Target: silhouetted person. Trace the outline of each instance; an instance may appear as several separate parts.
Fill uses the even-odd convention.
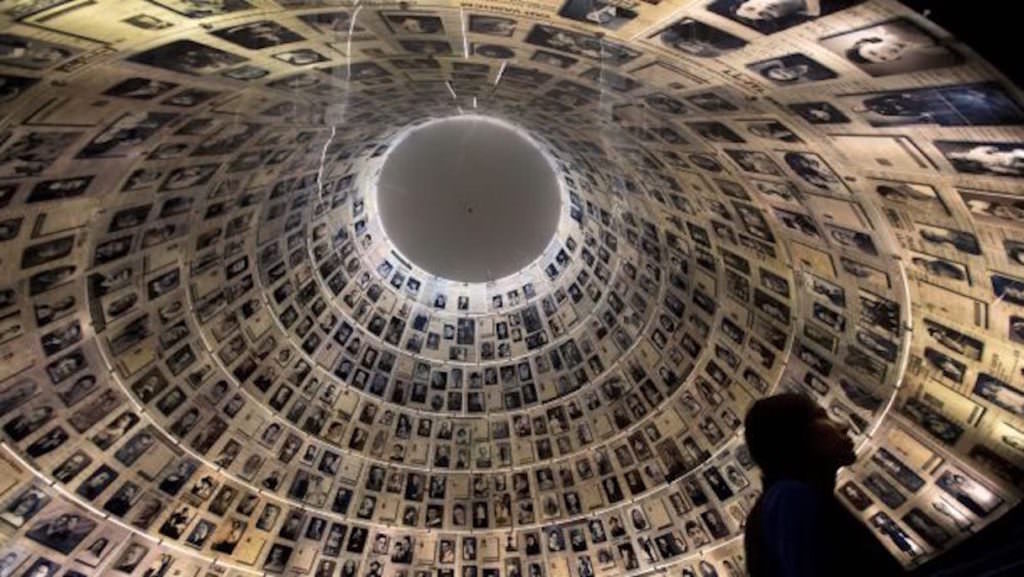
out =
[[[748,516],[745,532],[746,558],[750,577],[883,577],[902,574],[902,569],[865,525],[855,519],[834,496],[837,469],[855,463],[854,445],[847,435],[847,427],[830,419],[825,411],[808,397],[796,394],[781,394],[755,402],[745,418],[745,438],[752,457],[763,472],[763,492]]]

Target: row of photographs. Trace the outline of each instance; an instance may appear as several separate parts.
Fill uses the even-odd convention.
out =
[[[377,505],[376,496],[392,492],[404,495],[405,501],[418,502],[427,496],[428,502],[427,514],[430,519],[430,503],[432,499],[445,499],[461,495],[466,500],[461,508],[458,501],[451,505],[452,525],[447,527],[454,529],[467,522],[468,514],[460,520],[460,510],[473,509],[473,526],[481,529],[480,518],[486,519],[489,507],[470,506],[470,499],[486,498],[494,491],[506,490],[505,476],[473,476],[471,485],[465,483],[470,479],[463,479],[461,483],[452,478],[438,480],[432,475],[427,491],[426,475],[404,474],[393,471],[389,473],[380,468],[370,468],[362,482],[364,491],[355,515],[359,519],[372,518]],[[154,489],[167,494],[175,494],[195,479],[188,492],[191,497],[186,501],[193,506],[210,499],[209,510],[221,516],[225,510],[221,505],[226,502],[228,507],[239,494],[238,489],[222,487],[218,493],[215,477],[206,476],[187,460],[173,459],[173,453],[166,449],[170,444],[164,440],[163,450],[155,450],[151,444],[148,448],[135,447],[136,443],[129,441],[114,453],[116,459],[138,459],[141,454],[146,461],[135,468],[134,473],[142,477],[136,481],[154,483]],[[907,502],[901,491],[919,492],[925,482],[897,457],[882,450],[871,459],[885,474],[891,476],[903,489],[897,489],[887,477],[874,472],[863,481],[867,491],[861,490],[856,483],[846,483],[840,491],[861,511],[872,504],[871,493],[892,509],[898,509]],[[737,452],[739,467],[728,462],[724,464],[725,475],[715,466],[701,470],[701,475],[682,479],[680,486],[685,497],[669,498],[668,502],[681,514],[695,507],[699,510],[712,494],[712,501],[721,500],[725,505],[738,489],[749,485],[742,471],[753,465]],[[960,471],[947,471],[938,478],[937,484],[960,504],[951,508],[948,502],[935,509],[957,521],[957,528],[962,532],[971,527],[970,516],[988,517],[1004,503],[1003,499]],[[118,476],[116,469],[100,464],[92,474],[82,480],[75,492],[83,498],[92,500],[103,494]],[[915,511],[904,520],[929,543],[934,538],[942,544],[943,522],[935,523],[926,512]],[[55,469],[58,480],[69,485],[92,463],[87,454],[79,450]],[[129,511],[132,497],[137,497],[139,489],[138,484],[127,482],[117,492],[109,491],[110,498],[103,507],[116,514]],[[30,489],[11,502],[4,520],[16,525],[19,514],[27,520],[35,513],[30,505],[37,501]],[[913,545],[916,541],[891,523],[882,523],[877,528],[883,535],[888,535],[900,549],[914,556],[921,550]],[[633,529],[642,531],[651,526],[649,517],[667,518],[665,510],[658,514],[646,505],[641,509],[633,509],[629,516]],[[184,533],[174,533],[171,528],[184,515],[186,526],[192,517],[188,516],[188,505],[183,505],[179,516],[170,515],[159,531],[165,536],[176,538]],[[333,511],[347,512],[353,493],[340,486],[331,506]],[[111,428],[123,427],[124,419],[119,416],[92,438],[97,448],[102,448]],[[278,508],[264,507],[256,526],[272,526],[280,513]],[[305,512],[294,511],[290,518],[299,520],[283,523],[279,533],[285,538],[293,533],[287,527],[304,524]],[[572,506],[575,483],[566,484],[565,475],[560,476],[566,507]],[[524,485],[529,492],[530,478],[512,473],[512,486],[518,496]],[[198,523],[192,533],[200,545],[212,529],[208,524]],[[692,529],[687,521],[686,538],[701,543],[703,527],[699,523]],[[546,533],[548,552],[563,551],[560,538]],[[550,473],[543,477],[538,470],[537,488],[543,488],[545,482],[552,488],[558,487]],[[596,533],[591,520],[591,538],[593,543],[602,543],[603,528]],[[716,526],[704,513],[700,517],[707,525],[707,531],[714,535]],[[60,551],[64,545],[39,538],[40,543]],[[612,535],[616,534],[616,525],[621,526],[614,516],[607,519]],[[742,508],[735,512],[729,509],[738,523],[745,517]],[[586,548],[586,537],[582,536],[578,545],[573,537],[574,547]],[[526,554],[531,555],[530,536],[526,535]],[[444,563],[447,555],[442,547],[438,561]],[[263,485],[266,492],[274,492],[274,486]],[[885,514],[871,518],[888,519]],[[445,494],[446,483],[452,492]],[[902,454],[908,453],[907,447],[902,447]],[[607,481],[602,481],[602,486],[607,490]],[[296,483],[301,485],[302,481],[297,477]],[[495,507],[496,516],[501,508]],[[403,523],[408,524],[403,513]],[[965,506],[969,514],[962,511]],[[315,519],[309,523],[315,525]]]
[[[212,550],[221,554],[218,572],[203,575],[222,574],[225,568],[232,568],[230,575],[268,573],[314,574],[318,576],[391,575],[431,575],[436,570],[438,575],[477,575],[480,571],[496,577],[504,570],[510,577],[529,571],[534,576],[573,574],[586,577],[624,565],[628,571],[652,562],[671,563],[688,575],[717,575],[720,569],[730,575],[743,563],[733,546],[716,555],[679,564],[680,556],[689,552],[677,533],[664,526],[655,538],[633,537],[635,530],[615,517],[555,528],[543,533],[509,533],[502,535],[412,535],[397,529],[373,529],[370,539],[366,528],[355,526],[350,534],[347,527],[315,516],[308,519],[291,515],[276,536],[262,537],[253,530],[246,531],[246,522],[233,517],[221,523],[198,523],[188,536],[185,548],[173,550],[141,538],[129,538],[123,529],[100,526],[97,518],[37,485],[18,483],[13,476],[3,497],[15,496],[2,518],[26,539],[0,559],[3,575],[55,575],[62,566],[67,568],[65,575],[119,574],[172,575],[196,575],[210,562],[195,552],[212,540]],[[225,561],[225,552],[234,557]]]

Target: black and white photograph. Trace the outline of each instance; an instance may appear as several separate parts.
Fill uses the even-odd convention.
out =
[[[810,102],[792,103],[788,105],[789,109],[798,115],[807,122],[814,125],[841,124],[845,124],[851,122],[850,118],[842,111],[829,102],[822,101],[820,102]]]
[[[819,41],[822,46],[844,58],[870,76],[876,77],[910,73],[936,68],[960,65],[965,59],[946,43],[909,18],[898,18],[840,33],[823,37]]]
[[[179,40],[153,48],[130,57],[131,61],[189,75],[200,75],[221,72],[225,69],[245,61],[244,57],[190,40]]]
[[[51,498],[42,488],[30,485],[5,505],[3,510],[0,514],[0,519],[15,528],[20,528],[37,514],[50,502]]]
[[[71,509],[40,518],[24,536],[55,551],[65,555],[70,554],[96,527],[96,522],[88,517],[86,513]]]
[[[511,37],[516,31],[518,27],[518,21],[514,19],[499,16],[479,14],[471,14],[468,18],[468,29],[471,33],[505,37]]]
[[[152,3],[186,17],[196,19],[227,14],[252,8],[252,4],[245,0],[150,0]]]
[[[78,140],[81,134],[77,132],[30,132],[11,142],[0,154],[0,177],[7,178],[34,176],[41,174],[55,161],[59,158]]]
[[[631,62],[640,56],[640,52],[631,48],[590,35],[551,26],[536,24],[530,31],[526,37],[525,41],[530,44],[594,60],[598,60],[615,66],[619,66]]]
[[[226,41],[251,50],[259,50],[271,47],[303,41],[302,36],[276,22],[268,20],[263,20],[215,30],[211,34]]]
[[[11,67],[32,70],[43,70],[51,68],[78,54],[80,50],[64,45],[24,36],[0,33],[0,63]]]
[[[746,41],[738,37],[700,21],[689,18],[684,18],[652,36],[651,39],[657,39],[658,43],[668,49],[676,50],[685,55],[702,58],[715,58],[727,53],[743,48],[747,45]]]
[[[138,147],[176,118],[176,114],[145,112],[124,114],[109,125],[76,154],[78,158],[100,158],[125,156]]]
[[[994,176],[999,177],[1024,177],[1024,143],[945,141],[935,141],[935,145],[950,164],[958,173]]]
[[[617,30],[638,16],[637,12],[616,2],[601,0],[567,0],[558,13],[561,17],[593,25],[612,30]]]
[[[850,110],[875,127],[933,124],[940,126],[985,126],[1018,125],[1024,123],[1024,109],[997,83],[978,83],[933,87],[874,93],[858,93],[841,96],[840,100],[849,105]]]
[[[764,34],[772,34],[859,4],[865,0],[714,0],[706,6],[709,11],[737,22]]]
[[[431,57],[442,55],[448,55],[452,53],[452,48],[448,41],[444,40],[402,39],[398,41],[402,48],[406,51],[413,54],[425,55]]]
[[[391,32],[397,35],[445,35],[446,32],[441,18],[437,16],[428,14],[405,12],[381,12],[381,16]]]
[[[794,53],[755,62],[747,64],[747,68],[777,86],[791,86],[839,78],[837,73],[807,55],[800,53]]]

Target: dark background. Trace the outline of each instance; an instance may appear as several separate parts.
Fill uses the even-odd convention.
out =
[[[948,31],[960,41],[968,46],[997,68],[1018,86],[1024,85],[1024,60],[1021,56],[1024,39],[1024,28],[1019,17],[1021,6],[1016,0],[899,0],[905,5],[923,15],[927,12],[926,18]]]

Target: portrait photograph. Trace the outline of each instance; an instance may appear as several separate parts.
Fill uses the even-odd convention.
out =
[[[637,17],[637,12],[613,3],[600,0],[567,0],[558,13],[562,17],[612,30],[616,30]]]
[[[82,133],[74,132],[30,132],[16,139],[12,139],[0,154],[0,178],[20,178],[40,175],[79,139]]]
[[[245,0],[217,0],[213,1],[205,0],[148,0],[152,3],[186,17],[197,19],[221,15],[252,8],[252,4]]]
[[[66,512],[56,513],[40,520],[26,533],[26,537],[60,553],[66,555],[70,554],[96,527],[96,523],[83,513],[68,508]]]
[[[179,84],[160,80],[138,77],[133,77],[124,80],[110,87],[102,94],[123,98],[129,98],[141,100],[149,100],[163,95],[177,88]]]
[[[516,31],[518,24],[517,20],[510,18],[498,16],[477,14],[470,14],[468,24],[468,30],[473,33],[496,36],[509,37],[513,36]]]
[[[612,42],[600,39],[594,36],[542,24],[536,24],[530,31],[525,40],[529,44],[608,63],[614,66],[619,66],[632,61],[640,56],[640,52]]]
[[[77,153],[77,158],[99,158],[122,157],[135,150],[147,140],[176,118],[177,114],[146,112],[124,114],[109,125]]]
[[[79,50],[69,46],[44,41],[29,37],[9,34],[0,34],[0,63],[8,66],[33,70],[43,70],[51,68],[78,54]]]
[[[809,123],[815,125],[838,124],[845,124],[851,122],[850,118],[843,112],[830,103],[825,101],[813,102],[792,103],[788,105],[788,108]]]
[[[303,41],[304,37],[275,22],[267,20],[263,20],[215,30],[212,34],[224,40],[251,50],[260,50],[265,48]]]
[[[312,49],[300,49],[296,50],[288,51],[273,54],[272,57],[283,62],[293,66],[306,66],[328,61],[329,58]]]
[[[650,37],[657,40],[659,45],[669,49],[678,51],[685,55],[702,58],[715,58],[727,53],[743,48],[747,45],[746,41],[734,35],[692,18],[684,18]]]
[[[0,104],[13,101],[32,88],[38,81],[37,79],[7,74],[0,74]]]
[[[441,55],[448,55],[452,53],[452,48],[448,41],[442,40],[423,40],[403,39],[398,41],[403,50],[410,53],[432,56]]]
[[[705,8],[711,12],[734,21],[764,34],[772,34],[862,3],[864,0],[714,0]]]
[[[365,32],[364,28],[358,25],[353,26],[351,22],[351,16],[348,12],[342,11],[334,11],[332,12],[320,12],[298,15],[298,19],[310,27],[323,33],[331,32],[343,34],[347,35],[351,28],[353,32]]]
[[[475,43],[471,45],[471,50],[473,54],[487,58],[510,60],[516,57],[515,51],[511,48],[505,46],[494,44],[481,44]]]
[[[1024,177],[1024,143],[948,141],[942,140],[933,142],[945,158],[958,173],[1017,178]]]
[[[793,53],[773,58],[754,62],[746,65],[748,69],[759,74],[777,86],[791,86],[838,78],[837,73],[808,56],[800,53]]]
[[[39,557],[21,574],[27,577],[55,577],[62,566],[56,562],[43,557]],[[10,574],[13,575],[13,567]]]
[[[71,2],[73,0],[16,0],[13,5],[4,9],[1,13],[14,19],[22,19]]]
[[[974,479],[954,469],[950,468],[943,472],[937,480],[936,485],[963,506],[979,517],[986,517],[1005,502],[1000,497]]]
[[[246,58],[190,40],[179,40],[153,48],[130,57],[131,61],[146,65],[153,66],[193,76],[218,72],[247,60]]]
[[[964,57],[909,18],[897,18],[849,31],[823,37],[819,41],[822,46],[847,60],[872,77],[911,73],[929,69],[953,66],[964,63]]]
[[[5,505],[3,510],[0,514],[0,519],[15,528],[20,528],[37,514],[50,502],[51,497],[42,489],[31,484]]]
[[[934,124],[940,126],[992,126],[1024,124],[1024,109],[997,83],[990,82],[922,88],[913,88],[897,91],[849,94],[840,96],[839,100],[848,105],[851,111],[857,114],[872,126],[879,127],[921,124]]]
[[[392,12],[382,11],[380,16],[394,35],[445,35],[446,33],[441,17],[420,13],[398,12]]]

